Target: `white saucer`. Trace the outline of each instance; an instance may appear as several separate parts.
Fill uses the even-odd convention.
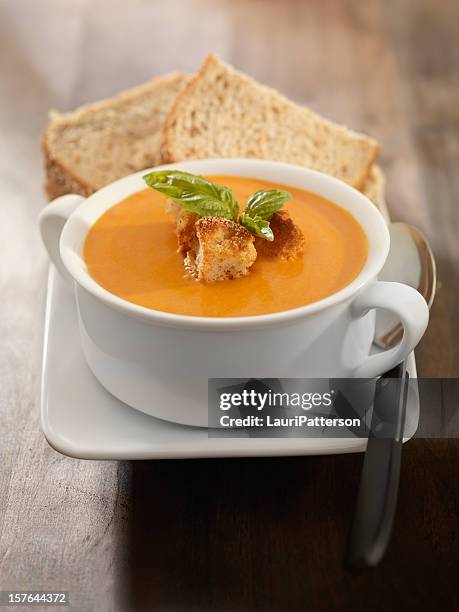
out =
[[[208,438],[207,429],[185,426],[166,422],[144,414],[124,404],[109,394],[97,381],[86,364],[80,346],[76,310],[73,293],[51,265],[49,272],[44,343],[41,407],[41,418],[42,428],[50,445],[58,451],[71,457],[87,459],[152,459],[214,457],[312,455],[346,453],[364,451],[367,440],[360,438],[333,439],[315,438]],[[419,404],[417,394],[411,394],[408,399],[407,410],[408,431],[416,431],[419,414]],[[414,354],[408,360],[409,377],[416,377]]]

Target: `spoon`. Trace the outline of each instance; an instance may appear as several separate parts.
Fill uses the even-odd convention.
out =
[[[381,561],[389,542],[396,511],[407,400],[409,389],[405,362],[388,371],[376,382],[372,419],[355,508],[345,555],[345,566],[355,574],[374,567]],[[436,267],[432,251],[428,242],[420,231],[405,223],[390,224],[391,250],[386,263],[379,277],[380,280],[404,282],[415,288],[422,294],[430,308],[434,298],[436,287]],[[403,333],[402,325],[392,317],[387,316],[377,318],[375,343],[382,348],[390,348],[399,342]]]
[[[391,244],[389,255],[378,279],[384,281],[394,281],[406,284],[418,290],[425,299],[430,309],[434,298],[436,287],[436,267],[432,250],[427,240],[420,230],[406,223],[398,222],[389,225]],[[396,345],[400,341],[403,334],[402,324],[392,315],[381,311],[377,316],[376,323],[375,344],[381,348],[386,349]]]

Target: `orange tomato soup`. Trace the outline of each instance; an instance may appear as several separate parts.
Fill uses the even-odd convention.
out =
[[[333,294],[347,285],[359,274],[367,259],[368,243],[362,228],[352,215],[337,205],[317,195],[298,189],[254,179],[229,176],[210,176],[210,180],[227,186],[233,190],[242,208],[249,195],[260,189],[282,188],[291,192],[294,198],[285,205],[293,219],[301,228],[305,237],[304,255],[292,261],[265,259],[259,255],[247,277],[204,285],[188,276],[184,268],[182,255],[177,253],[177,243],[172,218],[165,211],[165,197],[151,189],[146,189],[130,196],[104,213],[89,230],[84,246],[84,257],[89,273],[96,282],[110,292],[130,302],[152,309],[177,314],[211,317],[228,317],[258,315],[287,310],[309,304]]]

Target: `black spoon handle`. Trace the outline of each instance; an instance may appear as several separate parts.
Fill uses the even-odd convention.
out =
[[[351,571],[357,573],[376,566],[382,558],[389,542],[396,510],[398,491],[408,388],[408,375],[403,363],[379,378],[376,385],[371,427],[363,465],[355,510],[349,535],[344,565]]]

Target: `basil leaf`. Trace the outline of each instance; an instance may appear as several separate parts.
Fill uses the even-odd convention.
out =
[[[248,214],[253,218],[253,217],[257,216],[269,221],[274,213],[280,209],[286,201],[292,199],[292,195],[288,192],[283,190],[274,189],[272,190],[264,190],[258,191],[249,197],[245,211]]]
[[[239,223],[247,229],[254,235],[265,239],[269,241],[274,241],[274,235],[271,229],[268,221],[258,216],[252,217],[244,211],[239,218]]]
[[[226,187],[213,183],[202,177],[189,173],[177,170],[154,171],[142,176],[148,186],[169,197],[181,205],[186,209],[200,216],[214,216],[223,217],[237,221],[239,205],[232,191]]]

